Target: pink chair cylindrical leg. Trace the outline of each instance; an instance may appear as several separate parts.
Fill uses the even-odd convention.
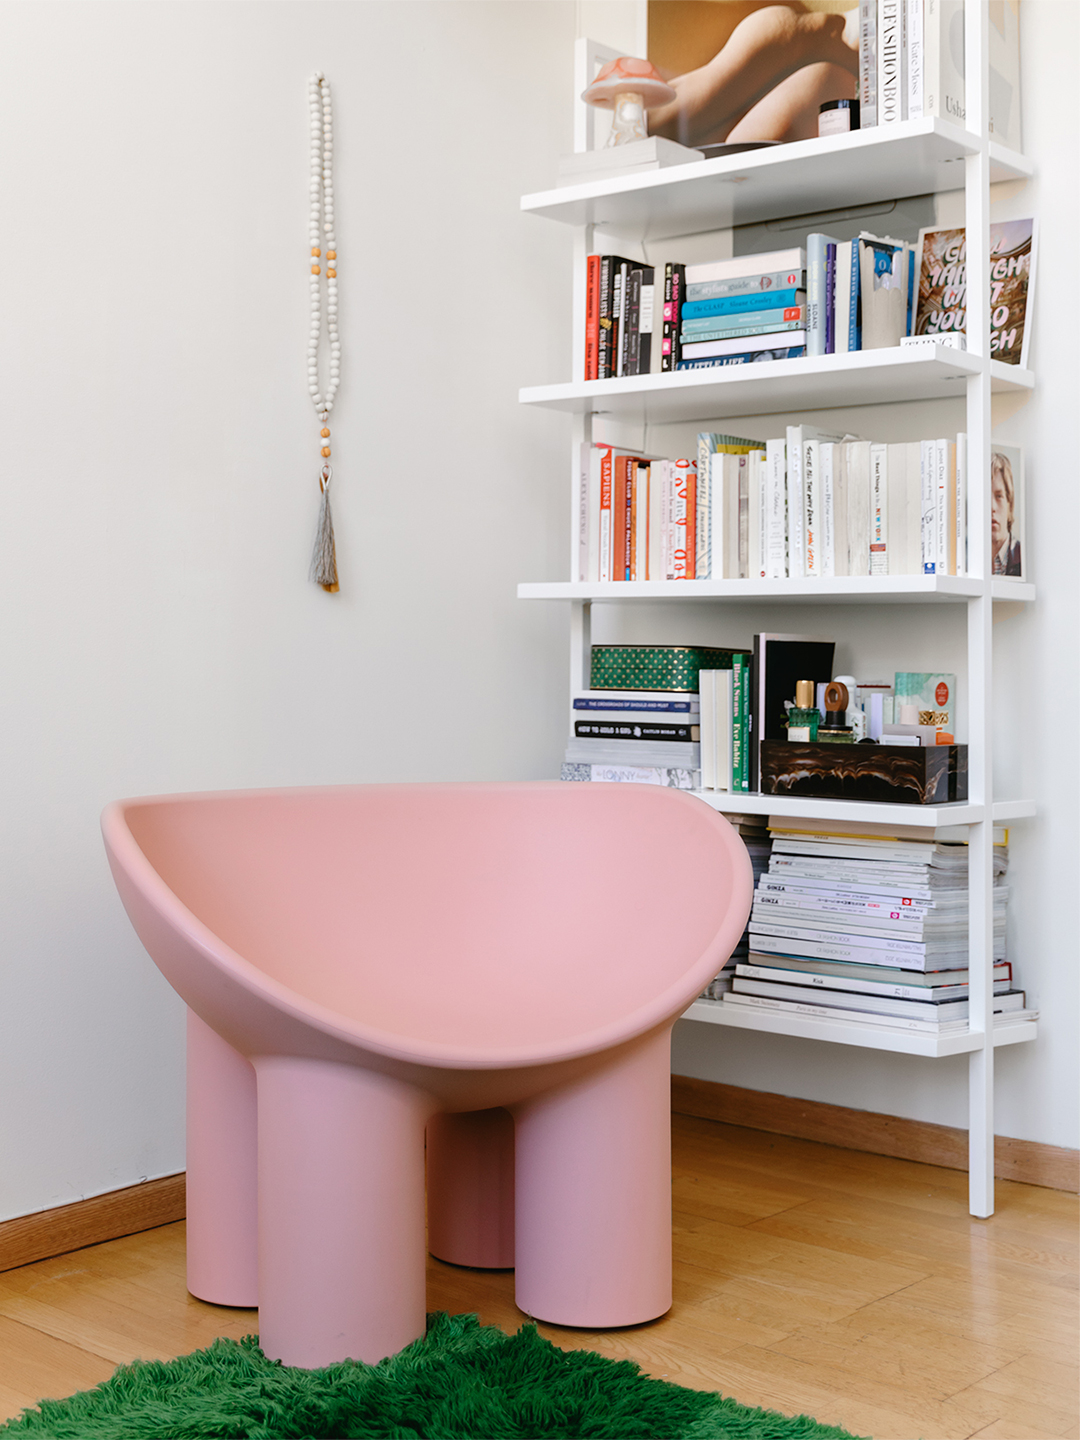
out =
[[[516,1106],[516,1304],[529,1315],[551,1323],[582,1328],[624,1326],[654,1319],[670,1308],[672,1260],[670,1114],[670,1028],[618,1054],[580,1080]]]
[[[372,1071],[327,1061],[257,1056],[259,1120],[259,1341],[267,1357],[310,1369],[351,1358],[373,1363],[399,1350],[425,1333],[424,1128],[434,1105],[422,1092]]]
[[[456,1264],[480,1268],[511,1268],[514,1264],[514,1121],[508,1111],[497,1108],[480,1111],[433,1116],[427,1127],[428,1248],[435,1257]]]
[[[214,1304],[254,1308],[258,1303],[257,1232],[257,1123],[256,1080],[254,1067],[189,1009],[187,1032],[187,1112],[186,1209],[187,1287],[194,1296]]]

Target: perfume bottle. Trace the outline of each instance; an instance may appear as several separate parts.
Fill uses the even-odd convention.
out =
[[[821,716],[815,704],[815,683],[811,680],[801,680],[796,682],[795,704],[787,711],[788,740],[792,742],[816,742]]]
[[[842,682],[834,680],[826,686],[824,691],[825,717],[817,737],[819,742],[840,743],[854,743],[854,729],[847,724],[847,709],[850,699],[848,687]]]

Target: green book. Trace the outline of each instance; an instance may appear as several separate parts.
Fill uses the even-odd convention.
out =
[[[732,656],[733,683],[732,692],[732,792],[745,789],[744,780],[746,773],[746,743],[744,719],[744,705],[746,686],[745,658],[741,653]]]

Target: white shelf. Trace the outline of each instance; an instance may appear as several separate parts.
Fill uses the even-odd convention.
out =
[[[608,233],[641,242],[706,232],[780,217],[795,216],[909,196],[957,189],[965,184],[964,158],[979,147],[974,136],[944,120],[929,118],[837,136],[811,139],[650,172],[610,177],[523,196],[522,211],[573,226],[594,225]],[[1023,156],[992,143],[990,147],[990,181],[1029,177],[1034,167]]]
[[[935,346],[929,354],[920,347],[900,347],[732,366],[521,388],[519,402],[574,414],[602,414],[652,424],[682,422],[726,415],[772,414],[800,410],[868,405],[965,396],[968,378],[980,372],[982,361],[966,352]],[[1033,372],[996,361],[990,361],[991,385],[995,392],[1033,389]]]
[[[944,826],[976,823],[987,819],[986,804],[967,801],[930,805],[901,804],[860,800],[842,800],[804,796],[782,796],[751,792],[703,791],[692,792],[712,808],[723,813],[776,815],[836,822],[857,821],[876,824],[913,825],[934,829]],[[990,818],[998,824],[1035,816],[1036,808],[1033,800],[994,801],[990,809]]]
[[[727,1006],[720,1001],[698,1000],[683,1013],[683,1019],[757,1031],[845,1044],[874,1049],[934,1058],[977,1051],[983,1048],[983,1035],[966,1031],[937,1035],[839,1019],[816,1018],[800,1014]],[[1038,1021],[1029,1020],[994,1027],[993,1036],[994,1047],[1031,1041],[1037,1037]]]
[[[926,603],[961,603],[985,593],[984,582],[970,577],[916,576],[848,577],[818,580],[801,578],[780,581],[728,580],[585,582],[525,582],[518,585],[517,598],[532,600],[577,600],[620,603],[630,601],[732,601],[811,604]],[[1035,586],[1029,583],[1010,580],[991,581],[992,599],[1027,602],[1035,599]]]

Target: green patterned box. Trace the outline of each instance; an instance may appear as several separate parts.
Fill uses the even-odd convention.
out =
[[[616,690],[697,692],[699,688],[698,674],[701,669],[731,669],[735,654],[745,654],[749,659],[751,652],[702,646],[642,645],[593,645],[591,651],[590,688],[596,690]]]

